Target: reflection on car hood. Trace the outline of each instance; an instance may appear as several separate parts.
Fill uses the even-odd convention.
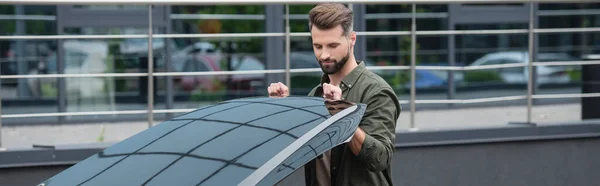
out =
[[[201,108],[159,124],[118,143],[84,160],[40,184],[48,186],[57,185],[229,185],[274,185],[308,162],[324,152],[347,141],[354,133],[364,113],[365,105],[342,101],[328,102],[318,97],[289,97],[287,98],[249,98],[232,100]]]

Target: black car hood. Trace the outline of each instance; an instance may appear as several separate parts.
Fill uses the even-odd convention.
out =
[[[329,102],[317,97],[289,97],[287,98],[249,98],[232,100],[204,107],[159,124],[111,146],[69,168],[40,184],[46,186],[63,185],[100,185],[104,186],[131,185],[274,185],[308,162],[324,152],[347,141],[354,133],[359,124],[366,107],[362,104],[356,104],[343,101]]]

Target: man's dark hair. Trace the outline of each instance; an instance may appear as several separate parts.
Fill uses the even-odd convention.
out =
[[[343,4],[331,3],[323,3],[325,4],[320,4],[310,10],[309,15],[309,30],[312,30],[313,26],[323,30],[331,29],[340,25],[342,26],[344,36],[348,36],[352,30],[353,22],[353,12]]]

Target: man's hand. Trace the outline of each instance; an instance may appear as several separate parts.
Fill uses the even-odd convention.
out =
[[[339,86],[335,86],[327,83],[324,83],[322,87],[323,87],[323,97],[327,100],[333,101],[336,100],[341,100],[342,98],[342,91]]]
[[[268,86],[268,91],[269,97],[274,98],[284,98],[290,96],[289,89],[287,86],[280,82],[277,83],[271,83],[269,87]]]

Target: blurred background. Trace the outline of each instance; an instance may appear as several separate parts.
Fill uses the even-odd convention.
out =
[[[0,5],[0,38],[2,147],[28,147],[34,144],[72,144],[122,140],[148,127],[148,33],[148,5]],[[496,126],[528,121],[526,96],[528,91],[529,40],[528,36],[530,3],[501,3],[497,4],[420,4],[416,6],[416,41],[411,41],[412,6],[401,4],[349,4],[355,14],[355,31],[360,32],[355,51],[357,59],[365,61],[368,68],[380,75],[393,87],[401,101],[403,108],[397,130],[413,128],[439,130]],[[152,8],[152,40],[154,83],[153,118],[156,123],[209,104],[242,97],[266,96],[266,87],[273,82],[286,82],[285,5],[265,5],[171,6],[159,5]],[[535,69],[532,94],[540,96],[533,100],[531,122],[546,124],[558,122],[576,122],[595,118],[582,116],[585,98],[577,96],[543,99],[545,95],[568,95],[587,93],[600,85],[581,73],[598,65],[542,65],[547,62],[573,62],[597,59],[593,54],[600,54],[600,32],[596,31],[578,31],[573,29],[600,27],[600,3],[535,3],[534,8],[534,28],[543,30],[534,34],[534,61],[539,62]],[[312,50],[308,28],[307,13],[315,5],[289,5],[290,47],[290,86],[292,95],[305,95],[318,83],[321,73]],[[411,42],[416,42],[415,114],[410,109],[411,71]],[[443,34],[447,31],[469,31],[473,30],[498,30],[491,34]],[[59,36],[116,35],[121,37],[55,39]],[[49,74],[92,74],[87,76],[67,77],[21,76]],[[429,69],[420,67],[459,67],[466,70]],[[278,35],[236,36],[236,34],[282,33]],[[502,68],[478,69],[486,65],[510,65]],[[212,37],[191,34],[226,34]],[[5,36],[16,36],[36,36],[17,39]],[[410,114],[415,115],[414,126],[411,126]],[[96,78],[93,74],[105,74]],[[559,28],[563,30],[544,31]]]

